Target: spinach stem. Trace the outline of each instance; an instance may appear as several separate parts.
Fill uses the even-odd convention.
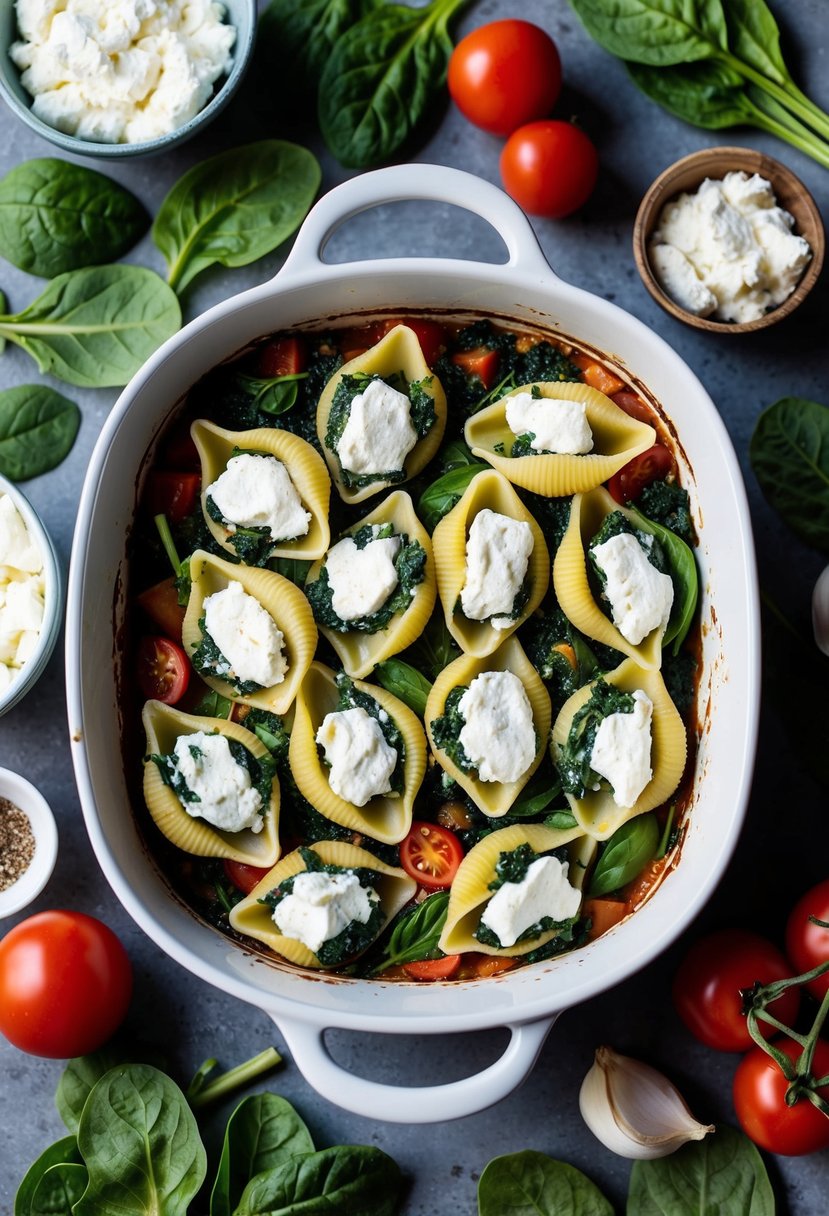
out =
[[[177,552],[168,521],[164,514],[154,515],[154,522],[158,531],[162,544],[169,559],[176,577],[180,577],[182,569],[182,564]]]
[[[810,156],[825,167],[829,169],[829,147],[789,113],[785,112],[786,117],[775,118],[772,114],[746,97],[744,101],[747,108],[752,114],[755,125],[782,139]]]
[[[269,1047],[248,1061],[229,1070],[210,1082],[201,1086],[189,1098],[192,1109],[199,1109],[211,1102],[216,1100],[251,1082],[264,1073],[276,1067],[282,1062],[282,1058],[273,1047]],[[197,1078],[203,1073],[200,1068]]]
[[[829,116],[808,100],[794,85],[790,86],[793,92],[788,91],[753,68],[748,64],[723,51],[718,57],[731,68],[746,79],[751,81],[804,121],[822,136],[829,137]]]

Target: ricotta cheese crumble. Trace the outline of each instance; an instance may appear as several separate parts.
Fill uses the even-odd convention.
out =
[[[204,599],[205,629],[227,662],[217,664],[215,669],[217,676],[230,678],[242,683],[252,681],[267,689],[283,682],[288,668],[284,647],[284,636],[266,609],[234,579],[223,589]]]
[[[458,710],[466,721],[459,734],[459,741],[482,781],[508,783],[518,780],[527,770],[535,757],[537,745],[531,706],[522,682],[515,674],[509,671],[483,672],[474,679],[458,703]]]
[[[497,630],[508,629],[513,622],[509,615],[501,616],[495,615],[512,613],[515,600],[525,579],[534,543],[532,531],[529,524],[485,508],[476,515],[470,528],[466,546],[466,579],[460,593],[461,607],[465,616],[470,620],[481,621],[491,618],[490,623]]]
[[[525,931],[547,916],[557,922],[567,921],[577,914],[581,901],[581,893],[568,882],[568,863],[550,855],[538,858],[530,864],[522,882],[504,882],[489,900],[481,917],[481,923],[496,935],[503,948],[513,946]]]
[[[612,713],[602,720],[597,731],[591,755],[590,767],[610,783],[616,805],[623,808],[632,807],[652,778],[651,757],[651,728],[653,705],[645,691],[637,690],[632,694],[635,704],[631,713]]]
[[[586,454],[593,450],[593,438],[592,431],[586,416],[586,407],[584,402],[544,397],[535,398],[530,393],[522,392],[506,397],[506,422],[515,436],[530,433],[535,436],[529,445],[533,451],[560,454]]]
[[[673,604],[674,592],[671,577],[662,573],[652,564],[636,536],[623,532],[590,549],[606,580],[603,592],[610,605],[613,624],[631,645],[637,645],[656,628],[666,629]]]
[[[207,488],[206,493],[221,514],[230,533],[238,528],[267,528],[273,542],[295,539],[308,534],[311,515],[304,508],[286,466],[274,456],[242,453],[231,458],[222,474]]]
[[[347,622],[371,615],[379,610],[398,586],[399,578],[394,564],[403,542],[399,536],[377,538],[381,525],[373,525],[374,537],[361,550],[349,536],[337,542],[328,552],[325,565],[332,594],[332,609],[341,620]]]
[[[350,924],[356,921],[365,925],[380,897],[374,889],[363,887],[354,872],[334,873],[316,871],[298,873],[293,881],[292,891],[277,903],[272,918],[282,935],[299,941],[314,953],[318,952],[324,943],[336,937]]]
[[[411,420],[410,401],[408,397],[381,380],[372,380],[363,392],[355,395],[351,402],[348,420],[336,446],[336,452],[344,469],[356,475],[389,473],[403,470],[406,457],[416,444],[419,438]]]
[[[30,658],[38,641],[43,622],[45,589],[42,554],[10,496],[0,493],[0,696],[18,676],[20,670]]]
[[[202,818],[220,830],[235,832],[248,829],[258,834],[265,825],[261,813],[262,799],[258,791],[253,788],[249,772],[233,758],[227,737],[221,734],[209,735],[200,731],[177,738],[173,753],[173,769],[199,801],[182,801],[182,805],[191,817]]]
[[[316,736],[316,743],[323,748],[326,762],[330,765],[328,773],[329,785],[336,795],[361,808],[375,796],[391,793],[390,779],[398,763],[398,752],[386,742],[379,722],[360,706],[326,714]]]

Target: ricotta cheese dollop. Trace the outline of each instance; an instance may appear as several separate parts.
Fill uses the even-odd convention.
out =
[[[350,924],[356,921],[362,924],[367,923],[380,897],[374,889],[363,887],[354,872],[332,873],[316,872],[300,872],[294,879],[292,891],[279,902],[273,912],[273,919],[281,934],[299,941],[316,954],[324,943],[336,937]]]
[[[577,914],[581,901],[581,893],[568,882],[568,863],[551,856],[543,856],[531,862],[521,883],[507,882],[500,886],[488,902],[481,918],[481,923],[498,937],[502,947],[511,947],[526,930],[547,916],[557,923],[569,920]]]
[[[674,592],[671,577],[656,570],[635,535],[624,533],[612,537],[600,544],[592,547],[591,551],[606,580],[603,592],[610,605],[613,623],[625,639],[636,646],[656,628],[664,629],[667,625],[673,604]]]
[[[355,395],[351,402],[348,420],[336,446],[336,452],[344,469],[357,475],[397,472],[404,468],[405,458],[417,442],[418,437],[411,420],[410,402],[408,397],[381,380],[372,380],[363,392]]]
[[[512,613],[515,599],[523,584],[534,543],[532,531],[529,524],[485,508],[476,515],[470,528],[466,546],[466,579],[460,593],[461,607],[465,616],[471,620],[481,621],[491,618],[490,623],[495,629],[506,629],[513,623],[510,617],[494,615]]]
[[[458,710],[466,721],[459,734],[459,740],[469,759],[478,771],[479,780],[507,783],[518,780],[527,770],[535,757],[537,744],[530,702],[520,678],[510,671],[483,672],[474,679],[458,703]]]
[[[218,829],[233,832],[248,829],[257,834],[265,824],[261,813],[262,799],[258,791],[253,788],[249,772],[233,758],[227,738],[221,734],[209,735],[199,731],[192,734],[178,737],[174,749],[174,768],[199,801],[182,801],[183,808],[193,817],[203,818]]]
[[[326,714],[316,736],[316,741],[324,750],[325,759],[330,766],[328,774],[329,785],[335,794],[356,806],[363,806],[374,796],[391,793],[390,779],[398,762],[398,753],[386,741],[378,721],[360,706]]]
[[[97,142],[134,143],[160,138],[185,124],[204,107],[212,95],[214,83],[231,69],[235,29],[224,21],[225,7],[211,0],[67,0],[15,0],[19,37],[8,53],[21,72],[21,82],[33,98],[32,110],[42,121],[66,133]]]
[[[610,783],[616,805],[625,808],[632,807],[652,778],[651,757],[651,726],[653,705],[649,697],[641,689],[633,692],[634,708],[631,713],[612,713],[602,720],[597,731],[590,759],[591,768]]]
[[[397,587],[399,580],[394,563],[402,543],[400,536],[379,538],[375,536],[361,550],[349,536],[338,542],[328,551],[325,564],[332,595],[332,609],[340,619],[347,622],[371,615],[379,610]],[[379,525],[373,525],[374,534],[381,530]]]
[[[273,541],[295,539],[308,534],[311,515],[303,507],[300,497],[285,465],[275,457],[244,453],[231,458],[222,474],[207,489],[206,493],[218,509],[231,532],[238,528],[267,528]]]
[[[754,321],[784,301],[794,289],[813,253],[807,241],[793,232],[794,217],[778,206],[771,184],[761,176],[732,171],[721,180],[706,179],[694,194],[684,193],[667,203],[661,212],[648,247],[648,256],[655,276],[666,293],[687,312],[728,322]]]
[[[544,397],[534,398],[530,393],[522,392],[506,397],[506,421],[514,435],[532,433],[534,437],[530,444],[533,451],[561,454],[586,454],[593,450],[593,437],[591,428],[587,419],[585,403],[562,399]]]
[[[0,695],[10,686],[32,654],[39,637],[43,622],[45,589],[42,554],[10,496],[0,493]]]
[[[221,677],[229,677],[240,682],[254,681],[266,689],[283,682],[288,668],[284,647],[284,636],[266,609],[235,580],[225,588],[204,599],[205,628],[228,663],[216,665],[216,674]]]

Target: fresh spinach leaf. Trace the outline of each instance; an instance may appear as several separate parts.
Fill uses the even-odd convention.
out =
[[[723,7],[731,52],[746,63],[752,66],[769,79],[781,85],[790,84],[792,79],[781,53],[779,28],[764,0],[729,0]]]
[[[281,85],[287,94],[288,88],[307,97],[315,92],[319,78],[339,38],[355,23],[377,6],[378,0],[303,0],[302,4],[293,0],[272,0],[261,14],[257,36],[257,59],[262,56],[271,71],[274,55],[278,56],[281,77],[284,70],[287,76]],[[271,57],[264,54],[266,48],[272,52]]]
[[[239,1104],[228,1121],[219,1166],[210,1201],[210,1216],[232,1216],[247,1184],[254,1176],[277,1167],[293,1157],[314,1152],[314,1146],[309,1131],[292,1106],[280,1096],[267,1092],[248,1097]]]
[[[61,463],[73,446],[80,424],[80,411],[78,406],[46,385],[23,385],[0,391],[0,472],[13,481],[22,481],[49,471]]]
[[[721,1124],[714,1134],[701,1141],[690,1142],[669,1156],[654,1160],[634,1162],[631,1175],[626,1216],[696,1216],[700,1213],[728,1212],[728,1216],[775,1216],[775,1200],[766,1169],[759,1152],[744,1134]]]
[[[433,615],[417,641],[408,652],[421,670],[433,679],[437,678],[441,671],[460,655],[460,650],[447,629],[442,611],[440,607]]]
[[[697,566],[693,552],[685,542],[672,531],[649,519],[634,507],[637,527],[653,536],[661,545],[674,588],[674,597],[668,624],[663,640],[663,647],[673,642],[673,653],[677,654],[691,626],[698,602],[699,590]]]
[[[84,1105],[91,1091],[99,1080],[114,1067],[129,1063],[146,1063],[163,1070],[165,1064],[162,1054],[151,1046],[133,1042],[128,1043],[117,1038],[96,1051],[68,1061],[60,1078],[55,1097],[57,1111],[70,1132],[77,1133]],[[76,1158],[65,1158],[70,1162]]]
[[[510,818],[530,819],[540,814],[561,794],[561,783],[555,774],[551,772],[548,764],[544,764],[540,770],[536,773],[524,789],[521,796],[509,809]]]
[[[438,944],[445,923],[449,899],[449,891],[438,891],[403,911],[396,920],[393,931],[385,948],[383,960],[370,974],[379,975],[389,967],[441,956]]]
[[[237,373],[235,380],[239,392],[251,399],[250,408],[270,416],[279,416],[290,411],[297,404],[300,382],[308,378],[308,372],[300,372],[268,378],[259,378]]]
[[[591,898],[603,896],[617,890],[635,878],[656,855],[659,845],[659,827],[655,816],[650,812],[627,821],[609,837],[598,859],[591,878],[588,894]]]
[[[377,665],[374,674],[379,684],[397,697],[422,718],[425,712],[426,702],[432,686],[429,680],[409,664],[398,658],[391,658]]]
[[[34,359],[40,371],[81,387],[124,386],[157,347],[180,327],[181,311],[174,293],[153,271],[128,264],[91,267],[57,276],[31,305],[18,314],[0,314],[0,334],[18,345]]]
[[[47,1169],[37,1184],[29,1210],[30,1216],[72,1216],[74,1206],[81,1198],[88,1184],[88,1172],[85,1164],[75,1163],[59,1163]]]
[[[443,517],[454,507],[477,474],[487,467],[483,462],[476,461],[460,465],[455,465],[425,489],[418,502],[418,514],[428,531],[432,532]]]
[[[785,397],[764,410],[760,415],[750,442],[749,453],[752,467],[766,499],[781,515],[786,523],[802,540],[825,553],[829,553],[829,408],[816,402],[796,397]]]
[[[325,143],[336,158],[346,167],[367,168],[388,160],[404,145],[440,93],[453,45],[446,26],[465,0],[433,0],[422,8],[389,3],[371,12],[341,35],[328,58],[320,79],[318,116]]]
[[[0,182],[0,254],[23,271],[46,278],[83,267],[116,261],[136,243],[149,226],[150,218],[144,207],[126,188],[93,169],[55,158],[37,158],[16,166]]]
[[[533,1150],[527,1150],[492,1159],[483,1171],[478,1186],[478,1216],[613,1216],[613,1208],[591,1181],[574,1167]]]
[[[592,37],[611,53],[627,60],[661,67],[711,58],[718,52],[727,50],[727,29],[721,0],[704,0],[689,4],[682,0],[571,0],[571,4]]]
[[[292,1159],[252,1179],[246,1187],[235,1216],[322,1216],[338,1211],[366,1216],[395,1216],[401,1185],[400,1167],[378,1148],[358,1146],[339,1146]]]
[[[67,1164],[80,1164],[82,1160],[75,1135],[71,1135],[62,1138],[47,1148],[29,1168],[19,1185],[14,1202],[14,1216],[31,1216],[34,1195],[44,1175],[55,1166]]]
[[[73,1216],[186,1216],[187,1208],[201,1186],[206,1173],[206,1156],[193,1114],[181,1090],[163,1073],[147,1065],[134,1064],[113,1068],[96,1083],[83,1108],[78,1134],[78,1146],[89,1173],[89,1184],[82,1198],[74,1205]]]
[[[224,697],[216,691],[208,690],[193,708],[192,712],[197,715],[227,719],[230,715],[233,703],[229,698]]]
[[[164,199],[152,228],[153,240],[168,262],[168,282],[180,295],[199,273],[215,262],[228,267],[246,266],[276,249],[297,229],[313,201],[321,180],[319,163],[308,150],[290,142],[267,140],[220,153],[189,170]]]

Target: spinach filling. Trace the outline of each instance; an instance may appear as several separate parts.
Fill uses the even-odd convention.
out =
[[[556,604],[542,616],[537,614],[528,622],[521,640],[530,661],[546,684],[555,710],[560,709],[569,696],[594,678],[599,672],[613,670],[625,657],[621,652],[592,640],[588,643],[581,633],[571,624],[560,607]]]
[[[232,759],[248,773],[252,787],[260,794],[261,803],[258,813],[264,817],[270,801],[273,781],[276,774],[276,761],[270,754],[257,758],[239,741],[226,736]],[[178,768],[176,755],[172,754],[151,754],[146,758],[155,763],[165,784],[171,788],[185,808],[200,803],[201,799],[187,784]],[[198,759],[205,753],[195,744],[189,744],[189,749],[194,759]]]
[[[230,663],[206,628],[206,616],[203,614],[197,623],[202,635],[201,640],[194,648],[191,658],[194,668],[201,673],[211,677],[221,679],[229,684],[241,695],[248,695],[262,689],[262,685],[252,680],[240,680],[230,674]]]
[[[595,548],[617,535],[631,535],[636,539],[651,565],[662,574],[672,577],[672,571],[663,547],[659,540],[653,535],[635,527],[620,511],[613,511],[605,517],[600,528],[590,541],[586,551],[590,570],[599,588],[598,604],[607,617],[612,620],[612,610],[605,593],[606,575],[596,559]]]
[[[323,967],[335,967],[341,965],[367,948],[380,933],[384,922],[384,913],[379,898],[372,905],[368,920],[364,923],[357,920],[352,921],[336,936],[322,943],[316,954]],[[305,847],[300,847],[299,852],[305,864],[305,870],[300,872],[319,872],[329,874],[353,874],[364,889],[375,891],[381,876],[378,872],[364,867],[349,868],[323,862],[316,852]],[[259,901],[274,910],[293,891],[297,874],[286,879]]]
[[[273,537],[269,526],[243,526],[235,524],[224,516],[208,491],[205,495],[205,509],[210,518],[228,531],[227,543],[231,545],[240,561],[250,566],[265,567],[275,546],[281,543],[297,539],[297,537]],[[254,456],[263,459],[277,459],[261,452],[233,447],[230,458],[242,455]]]
[[[515,436],[510,452],[511,459],[526,456],[534,456],[548,454],[556,454],[548,449],[534,449],[531,444],[537,439],[535,433],[527,431]],[[538,384],[532,384],[531,389],[531,397],[536,400],[542,399],[543,395]]]
[[[397,754],[397,762],[389,780],[392,793],[402,794],[404,788],[406,749],[402,733],[393,719],[373,697],[356,688],[352,680],[343,671],[336,675],[336,683],[340,694],[335,712],[356,708],[361,708],[378,723],[385,741]],[[327,763],[323,756],[323,764]]]
[[[693,524],[691,518],[688,493],[676,483],[660,480],[645,486],[638,498],[637,506],[644,516],[673,532],[690,547],[694,546],[695,540]]]
[[[371,614],[345,622],[333,609],[333,591],[330,584],[327,568],[323,565],[318,579],[305,589],[316,622],[338,632],[346,633],[355,630],[372,634],[386,628],[394,616],[410,606],[415,588],[422,583],[425,576],[426,552],[417,540],[410,540],[405,533],[400,534],[401,546],[393,563],[398,576],[398,584],[381,607]],[[381,525],[365,525],[350,536],[357,548],[363,550],[373,541],[392,537],[396,535],[393,523]]]
[[[405,468],[373,473],[358,474],[344,468],[337,452],[337,446],[347,426],[354,397],[364,392],[372,381],[381,381],[407,396],[410,403],[410,420],[419,440],[424,438],[437,419],[433,396],[427,391],[433,377],[426,377],[419,381],[407,381],[402,370],[385,378],[375,374],[363,373],[347,374],[342,376],[334,393],[325,436],[325,447],[337,457],[343,482],[349,488],[358,488],[381,481],[393,484],[406,480]]]
[[[501,853],[495,867],[495,877],[489,885],[488,890],[495,892],[507,883],[520,884],[526,877],[530,866],[541,856],[527,842],[510,851]],[[563,929],[570,929],[575,925],[576,917],[559,922],[550,916],[544,916],[523,931],[516,940],[515,945],[533,939],[550,930]],[[498,949],[504,948],[496,933],[480,922],[473,935],[481,943]],[[555,857],[564,864],[569,861],[566,846],[542,855]]]
[[[490,622],[494,619],[503,620],[516,620],[521,616],[525,609],[531,593],[531,578],[528,568],[528,572],[517,591],[509,611],[497,611],[484,618],[465,618],[478,623]],[[464,615],[460,594],[453,608],[454,613]]]
[[[578,798],[583,797],[586,790],[598,789],[603,779],[591,767],[590,763],[598,729],[605,718],[615,713],[633,713],[635,706],[634,695],[622,691],[599,677],[593,687],[588,701],[575,713],[565,745],[560,748],[556,763],[564,792]]]
[[[460,741],[460,733],[465,725],[466,720],[459,708],[460,701],[467,690],[469,686],[458,686],[449,693],[445,701],[443,714],[431,721],[431,730],[435,746],[446,753],[450,760],[460,769],[465,772],[475,771],[475,766],[469,757]]]

